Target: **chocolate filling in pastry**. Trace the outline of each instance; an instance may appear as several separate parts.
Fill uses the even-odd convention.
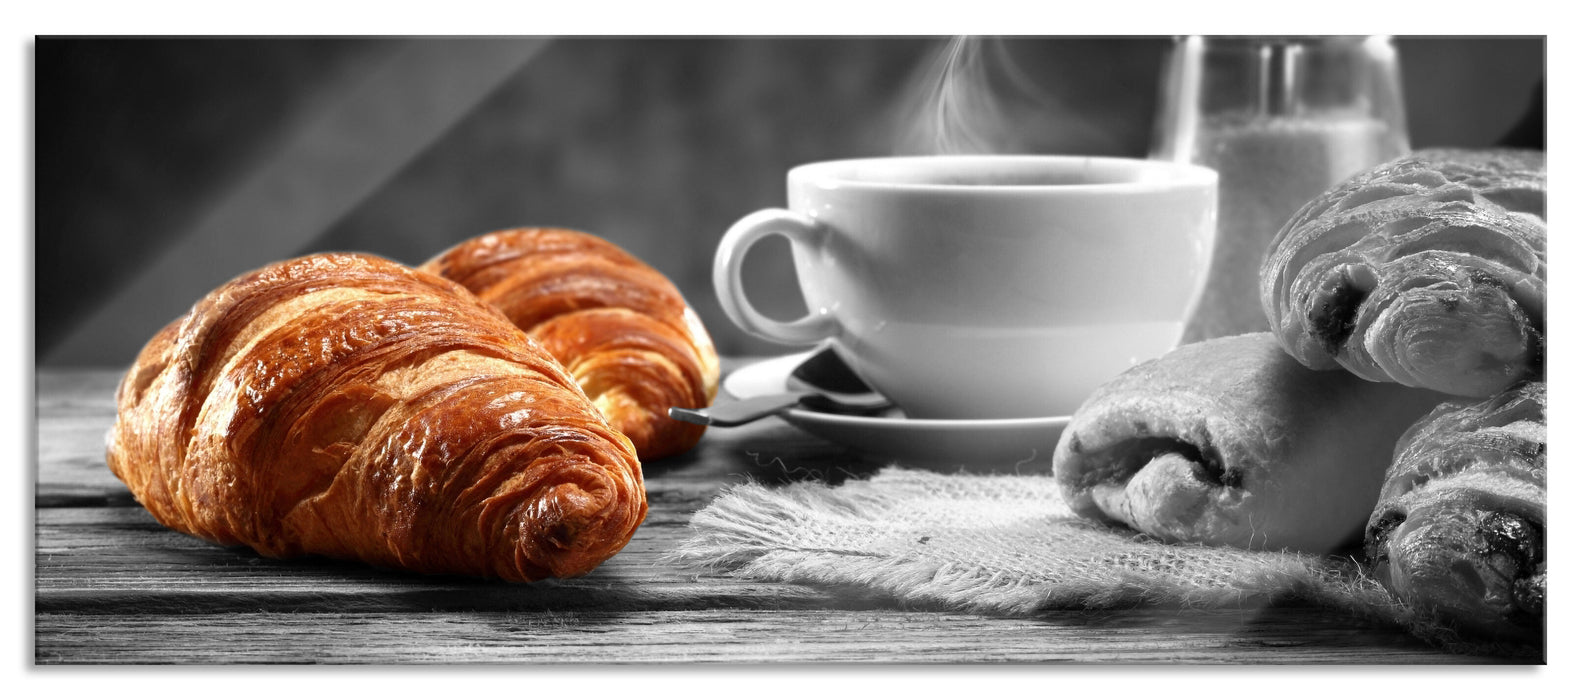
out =
[[[1368,528],[1366,554],[1373,575],[1407,605],[1453,627],[1479,635],[1531,641],[1542,635],[1546,593],[1546,392],[1543,382],[1528,382],[1484,401],[1462,400],[1444,403],[1404,432]]]

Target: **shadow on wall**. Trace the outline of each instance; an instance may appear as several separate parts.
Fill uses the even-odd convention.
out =
[[[942,38],[581,39],[554,40],[39,40],[36,46],[36,353],[42,365],[126,365],[149,336],[214,285],[270,261],[315,251],[358,249],[415,265],[466,237],[510,226],[559,226],[597,232],[667,273],[699,311],[723,354],[769,354],[785,349],[747,337],[725,320],[708,281],[714,246],[725,229],[747,211],[784,204],[784,171],[797,163],[832,158],[952,150],[1052,152],[1141,156],[1146,152],[1166,38],[1026,39],[961,45]],[[1413,145],[1490,146],[1515,123],[1544,74],[1543,39],[1400,39]],[[792,317],[804,310],[782,245],[772,242],[748,258],[749,292],[771,316]],[[949,50],[967,51],[945,71]]]

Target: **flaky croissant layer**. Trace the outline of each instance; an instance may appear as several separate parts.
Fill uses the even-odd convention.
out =
[[[1511,150],[1431,150],[1415,153],[1359,174],[1323,194],[1298,212],[1277,236],[1261,271],[1262,299],[1271,327],[1284,347],[1305,366],[1320,369],[1342,367],[1362,377],[1471,397],[1488,397],[1520,381],[1542,377],[1545,342],[1546,288],[1546,165],[1543,153]]]
[[[248,546],[269,557],[320,555],[427,573],[466,574],[520,581],[585,574],[624,546],[647,513],[641,468],[628,440],[610,427],[559,364],[501,315],[451,282],[370,255],[324,254],[284,261],[239,277],[209,294],[147,344],[117,389],[118,416],[107,438],[107,464],[161,524],[222,544]]]
[[[464,241],[423,264],[422,269],[455,281],[498,309],[541,344],[564,365],[612,424],[634,442],[639,457],[646,460],[676,455],[692,448],[703,435],[704,427],[670,419],[670,407],[699,408],[708,406],[716,396],[720,371],[717,353],[702,323],[673,284],[662,273],[613,244],[589,233],[556,228],[520,228],[493,232]]]

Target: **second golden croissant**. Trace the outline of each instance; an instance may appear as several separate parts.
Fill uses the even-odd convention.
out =
[[[614,244],[588,233],[559,228],[518,228],[489,233],[462,242],[425,263],[421,269],[454,280],[503,313],[561,362],[611,423],[632,441],[641,460],[656,459],[686,452],[700,440],[704,427],[670,419],[669,407],[698,408],[709,406],[717,392],[720,360],[699,318],[673,283],[660,272]]]

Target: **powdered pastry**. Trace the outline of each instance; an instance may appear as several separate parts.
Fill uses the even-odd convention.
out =
[[[1376,500],[1398,435],[1444,397],[1431,392],[1365,381],[1345,372],[1312,372],[1291,358],[1267,332],[1208,340],[1177,348],[1161,358],[1143,363],[1101,387],[1078,408],[1055,448],[1054,469],[1066,501],[1078,515],[1124,524],[1168,542],[1191,542],[1259,549],[1292,549],[1321,553],[1356,544]]]

